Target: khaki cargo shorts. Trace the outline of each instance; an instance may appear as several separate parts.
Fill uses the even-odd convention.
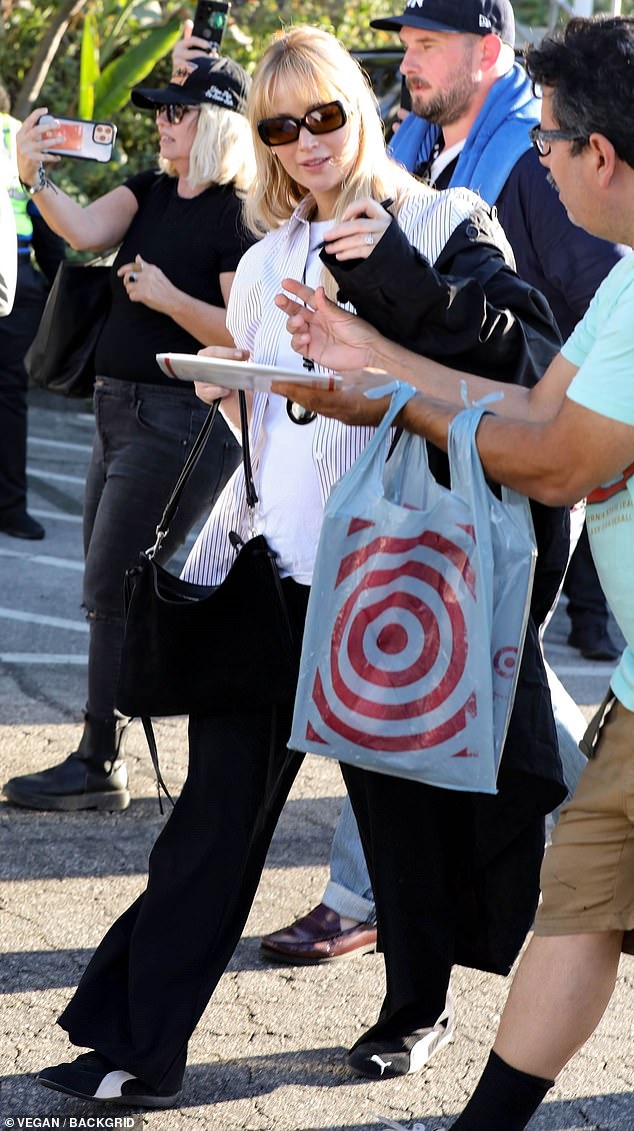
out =
[[[615,699],[608,708],[603,704],[604,719],[598,731],[595,717],[586,734],[597,733],[594,753],[583,772],[571,802],[564,807],[543,861],[541,877],[542,899],[535,921],[535,934],[549,936],[624,930],[623,951],[634,955],[634,715]]]

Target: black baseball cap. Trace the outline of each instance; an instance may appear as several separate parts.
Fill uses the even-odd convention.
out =
[[[131,90],[131,100],[137,107],[154,110],[158,104],[190,105],[211,104],[244,114],[247,94],[251,83],[249,75],[237,62],[227,57],[214,55],[210,56],[204,55],[192,60],[185,66],[175,70],[168,85],[160,90],[140,86]]]
[[[469,33],[479,35],[495,34],[508,44],[514,47],[515,37],[515,23],[513,9],[509,0],[408,0],[403,15],[372,20],[370,26],[379,30],[398,31],[402,27],[411,27],[451,33]]]

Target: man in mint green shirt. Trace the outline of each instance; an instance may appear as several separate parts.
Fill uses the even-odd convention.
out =
[[[634,377],[632,350],[634,322],[634,255],[630,255],[615,266],[597,292],[584,318],[560,351],[578,370],[567,391],[567,397],[587,410],[634,428]],[[634,711],[634,545],[632,525],[634,518],[634,461],[610,482],[590,492],[587,499],[587,522],[593,555],[603,587],[609,589],[611,608],[629,644],[610,683],[615,695],[630,711]]]
[[[594,1031],[612,995],[621,953],[634,954],[634,296],[634,254],[620,261],[601,284],[586,314],[538,384],[529,391],[450,370],[386,341],[360,320],[330,305],[322,294],[285,280],[284,287],[308,305],[304,308],[279,295],[277,304],[288,313],[294,347],[305,356],[342,372],[369,367],[382,369],[422,390],[406,406],[397,422],[446,449],[449,424],[463,405],[496,392],[478,430],[478,449],[489,477],[550,505],[572,504],[587,495],[589,538],[603,588],[627,643],[607,695],[583,740],[590,757],[571,803],[564,808],[542,868],[542,902],[536,918],[535,933],[518,968],[489,1061],[469,1103],[452,1127],[454,1131],[523,1131],[560,1070]],[[530,135],[572,221],[597,236],[634,246],[634,18],[572,19],[564,30],[528,52],[530,78],[543,89],[541,124]],[[386,379],[362,370],[342,392],[328,394],[276,385],[274,390],[351,424],[375,424],[386,410],[385,398],[368,398],[362,390]],[[425,0],[436,9],[447,0]]]

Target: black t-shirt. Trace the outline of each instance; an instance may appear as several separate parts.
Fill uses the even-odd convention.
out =
[[[243,253],[253,240],[244,228],[241,202],[231,186],[212,186],[190,200],[177,194],[177,179],[149,170],[130,179],[125,184],[138,199],[138,210],[124,238],[113,265],[111,276],[112,308],[99,340],[96,356],[96,374],[139,383],[168,384],[173,380],[164,376],[156,363],[155,355],[160,352],[197,353],[202,344],[167,315],[130,301],[116,270],[121,265],[133,261],[137,253],[148,263],[157,265],[174,285],[191,296],[216,306],[225,306],[218,279],[221,273],[234,271]]]

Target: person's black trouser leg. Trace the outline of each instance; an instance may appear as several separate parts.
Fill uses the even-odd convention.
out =
[[[359,827],[376,901],[379,949],[383,950],[386,970],[386,995],[376,1025],[361,1037],[362,1041],[402,1035],[434,1025],[444,1008],[453,963],[507,974],[529,929],[537,904],[544,835],[540,806],[548,808],[535,781],[526,774],[500,774],[498,795],[488,797],[442,789],[342,764],[342,770]]]
[[[148,885],[144,893],[109,930],[89,964],[75,994],[59,1021],[75,1044],[97,1050],[113,1062],[164,1093],[173,1094],[180,1088],[186,1061],[187,1042],[233,952],[246,922],[276,823],[304,755],[287,751],[292,709],[190,719],[190,765],[183,791],[151,854]]]
[[[26,471],[27,410],[27,393],[28,379],[24,364],[24,356],[37,330],[46,297],[46,287],[42,276],[27,262],[20,262],[15,302],[12,312],[0,321],[0,523],[7,524],[25,514],[27,494]]]
[[[460,887],[469,880],[471,853],[465,852],[471,827],[469,796],[343,765],[342,770],[361,833],[376,902],[379,941],[386,963],[386,994],[377,1025],[363,1037],[390,1036],[433,1025],[443,1010],[453,963]]]

